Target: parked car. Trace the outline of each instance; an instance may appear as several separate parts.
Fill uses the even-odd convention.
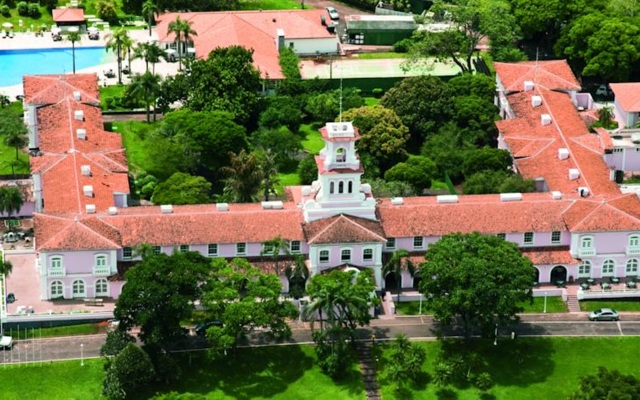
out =
[[[196,335],[202,336],[206,335],[206,332],[210,327],[215,326],[221,327],[223,326],[222,322],[218,321],[211,321],[207,322],[196,325],[195,330]]]
[[[332,21],[333,20],[339,20],[339,14],[337,10],[333,7],[326,7],[326,11],[327,11]]]
[[[608,85],[602,84],[600,85],[599,85],[595,92],[596,96],[601,96],[605,97],[612,96],[613,92],[609,89]]]
[[[0,348],[3,349],[11,349],[13,345],[12,337],[10,336],[0,336]]]
[[[603,308],[596,310],[592,311],[589,315],[589,321],[619,321],[619,316],[617,311],[609,308]]]

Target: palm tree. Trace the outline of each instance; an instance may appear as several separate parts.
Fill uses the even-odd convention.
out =
[[[117,29],[112,33],[107,36],[106,48],[108,51],[112,51],[116,54],[118,67],[118,81],[121,86],[122,84],[122,78],[121,74],[122,68],[123,53],[125,48],[125,44],[128,38],[128,34],[125,28],[123,27]]]
[[[397,301],[399,302],[400,297],[401,283],[401,276],[403,267],[405,264],[405,257],[406,259],[406,264],[407,268],[413,276],[415,269],[412,262],[408,260],[409,252],[403,249],[400,249],[393,252],[391,257],[383,267],[382,270],[383,277],[389,274],[393,274],[396,278],[397,286]]]
[[[70,30],[67,35],[67,40],[71,42],[72,46],[72,50],[73,70],[73,74],[77,73],[76,72],[76,68],[75,47],[75,43],[81,41],[81,36],[78,30]]]
[[[224,194],[234,202],[252,202],[255,198],[262,181],[263,175],[260,169],[260,163],[255,154],[246,152],[244,149],[237,154],[230,152],[230,165],[220,168],[220,171],[227,176],[224,180],[225,185],[224,190]]]
[[[278,236],[270,240],[263,242],[263,250],[261,251],[261,255],[266,255],[271,256],[275,264],[276,273],[279,277],[280,273],[279,267],[280,255],[282,254],[286,256],[290,255],[289,241]]]
[[[134,48],[134,43],[132,39],[127,35],[123,41],[123,52],[126,52],[127,55],[128,69],[130,75],[132,73],[131,66],[131,52]]]
[[[3,256],[1,260],[0,258],[0,276],[4,275],[5,277],[12,273],[13,268],[13,266],[10,261],[5,261]]]
[[[151,123],[150,112],[150,105],[155,102],[155,100],[160,92],[161,87],[160,82],[160,77],[147,71],[143,75],[137,74],[133,77],[129,86],[129,92],[133,97],[143,101],[145,104],[146,118],[148,123]],[[153,120],[156,121],[156,108],[154,104],[153,111]]]
[[[152,65],[152,73],[155,74],[155,65],[162,59],[167,60],[167,55],[166,51],[161,48],[154,42],[150,43],[140,43],[134,50],[134,59],[139,58],[145,60],[145,66],[147,73],[149,70],[149,63],[153,64]]]
[[[142,6],[142,15],[147,17],[148,23],[149,32],[149,36],[153,35],[152,34],[152,22],[154,22],[154,18],[155,14],[160,12],[159,7],[155,4],[153,0],[146,0]]]
[[[269,201],[269,197],[272,192],[274,192],[274,186],[278,184],[278,168],[276,159],[276,155],[269,149],[265,151],[260,153],[260,159],[261,169],[263,176],[262,184],[264,193],[264,201]]]
[[[7,218],[11,220],[11,216],[15,213],[18,213],[22,207],[24,203],[24,199],[21,191],[19,187],[15,186],[5,186],[0,188],[0,211],[7,214]],[[12,229],[12,225],[9,223],[10,230]]]
[[[289,292],[291,296],[297,299],[303,296],[305,291],[305,284],[309,277],[309,271],[304,261],[304,258],[298,254],[295,257],[295,264],[287,266],[284,272],[289,282]]]
[[[177,49],[179,61],[179,70],[183,69],[182,68],[182,61],[183,43],[188,44],[192,36],[196,36],[197,35],[196,31],[191,28],[192,22],[181,19],[179,16],[175,20],[169,23],[168,30],[169,33],[175,33],[175,42],[177,46]]]

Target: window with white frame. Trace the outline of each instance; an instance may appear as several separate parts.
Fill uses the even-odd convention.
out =
[[[213,257],[218,255],[218,244],[208,244],[208,255],[209,257]]]
[[[591,262],[587,260],[584,260],[578,267],[578,277],[581,278],[589,278],[591,274]]]
[[[162,250],[161,246],[152,246],[152,250],[155,255],[161,254]]]
[[[267,255],[273,255],[274,251],[275,248],[273,244],[269,243],[263,243],[262,252]]]
[[[185,253],[190,251],[190,246],[188,245],[180,245],[179,248],[179,250],[181,253]]]
[[[373,261],[373,249],[369,248],[367,248],[363,250],[363,255],[362,257],[363,261]]]
[[[323,250],[319,251],[319,263],[328,263],[329,261],[329,257],[330,255],[329,250]]]
[[[64,296],[64,286],[63,282],[59,281],[52,281],[50,287],[51,294],[50,297],[53,298],[59,298]]]
[[[108,283],[106,279],[98,279],[95,283],[95,295],[98,296],[107,296],[108,294]]]
[[[424,245],[424,237],[420,236],[417,236],[413,238],[413,248],[416,249],[423,249]]]
[[[593,248],[593,237],[590,236],[580,237],[580,248],[583,249],[589,249]]]
[[[527,245],[532,245],[534,242],[534,233],[532,232],[525,232],[524,235],[524,244]]]
[[[396,245],[396,239],[394,238],[387,238],[386,247],[386,249],[395,249]]]
[[[237,243],[236,246],[236,255],[246,255],[246,243]]]
[[[132,247],[123,247],[122,254],[123,259],[131,259],[133,255],[133,251]]]
[[[50,262],[50,268],[54,269],[58,269],[62,268],[62,257],[58,256],[54,256],[56,257],[51,257]]]
[[[499,233],[498,232],[497,237],[501,239],[506,240],[506,233]]]
[[[603,262],[602,269],[602,275],[605,276],[613,276],[615,268],[615,264],[614,260],[608,259]]]
[[[637,259],[629,259],[626,264],[626,275],[629,276],[634,275],[632,276],[638,275],[638,267],[639,263]]]
[[[95,265],[98,267],[106,267],[107,265],[107,256],[105,255],[97,255],[95,258]]]
[[[290,252],[293,253],[300,253],[301,249],[301,242],[299,241],[291,241],[290,244]]]
[[[72,289],[73,297],[84,297],[85,295],[85,282],[81,279],[73,281],[72,285]]]
[[[351,250],[349,249],[342,249],[341,252],[341,262],[345,262],[346,263],[351,262]]]
[[[638,235],[631,235],[630,237],[629,235],[629,239],[628,243],[629,247],[640,247],[640,236]]]
[[[559,231],[553,231],[551,234],[551,243],[553,244],[557,244],[561,242],[561,232]]]

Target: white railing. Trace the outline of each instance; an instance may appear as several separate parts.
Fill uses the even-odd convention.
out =
[[[51,277],[61,277],[66,276],[66,270],[63,266],[62,268],[49,268],[47,272],[48,276]]]
[[[94,266],[93,269],[93,274],[96,275],[110,275],[111,273],[111,268],[108,266]]]
[[[596,249],[594,248],[582,248],[578,250],[579,256],[580,257],[592,257],[596,255]]]
[[[579,288],[577,292],[577,296],[578,300],[596,299],[607,298],[621,298],[636,297],[640,297],[640,289],[631,289],[627,288],[619,289],[594,289],[584,290]]]
[[[626,254],[629,255],[636,255],[640,254],[640,246],[628,246],[626,249]]]

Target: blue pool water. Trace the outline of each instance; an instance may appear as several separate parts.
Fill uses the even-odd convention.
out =
[[[0,87],[21,84],[23,75],[53,74],[64,73],[71,73],[73,60],[71,47],[67,48],[43,49],[8,50],[0,50]],[[107,54],[104,47],[84,47],[75,49],[76,67],[76,71],[86,68],[95,66],[107,61]]]

